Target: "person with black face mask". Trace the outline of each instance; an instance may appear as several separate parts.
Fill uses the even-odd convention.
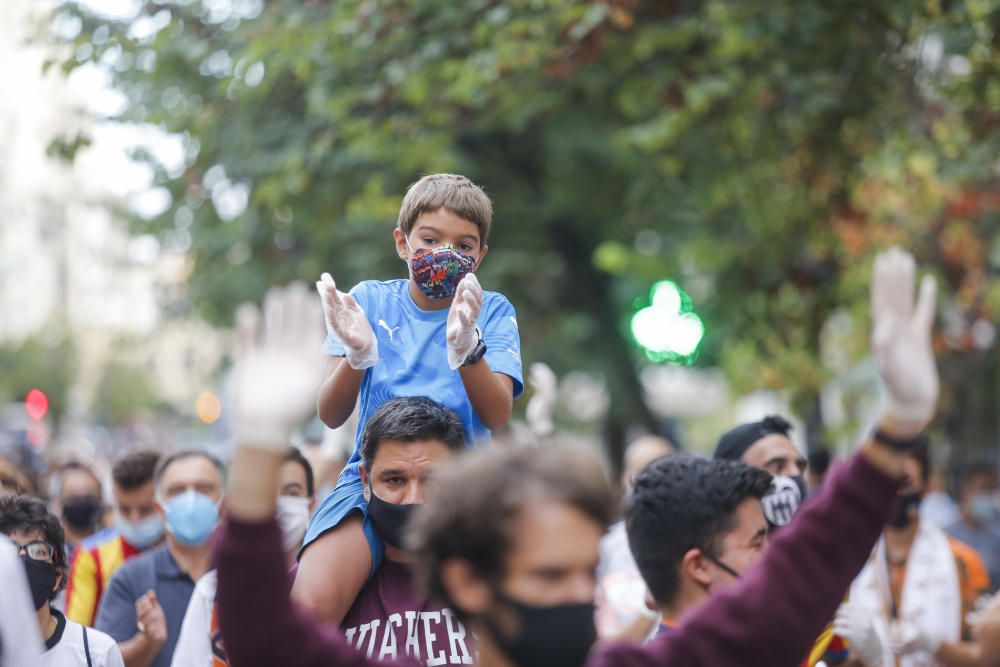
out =
[[[759,421],[740,425],[725,433],[718,441],[713,459],[741,461],[747,465],[767,471],[774,476],[774,483],[771,490],[762,501],[766,519],[773,528],[779,528],[789,522],[806,496],[805,473],[808,463],[789,437],[792,427],[791,423],[782,417],[773,414]]]
[[[921,521],[919,510],[928,483],[929,455],[926,444],[914,450],[907,462],[907,473],[911,482],[897,497],[883,534],[869,562],[852,585],[849,602],[838,616],[850,618],[850,623],[837,622],[859,634],[871,634],[865,626],[869,624],[882,648],[881,658],[876,651],[869,657],[856,656],[851,664],[871,667],[882,664],[909,667],[928,665],[962,666],[973,664],[979,648],[971,641],[971,632],[965,619],[977,601],[989,588],[989,576],[981,558],[973,549],[947,535],[937,527]],[[859,639],[846,635],[853,645]]]
[[[625,521],[630,546],[637,565],[657,605],[661,618],[657,635],[667,634],[677,627],[684,614],[704,604],[713,593],[737,584],[741,574],[764,554],[767,545],[768,527],[760,501],[771,489],[772,476],[766,472],[735,461],[708,460],[690,455],[672,455],[658,459],[635,478]]]
[[[117,645],[109,635],[80,625],[68,619],[50,604],[64,583],[66,571],[64,552],[65,540],[58,518],[39,500],[23,495],[0,496],[0,531],[13,541],[25,570],[45,649],[41,664],[47,667],[123,667],[124,663]]]
[[[61,518],[66,538],[66,555],[68,563],[72,563],[76,550],[84,540],[91,537],[103,527],[104,517],[104,505],[100,480],[89,466],[74,461],[61,465],[53,479],[52,487],[53,509]]]

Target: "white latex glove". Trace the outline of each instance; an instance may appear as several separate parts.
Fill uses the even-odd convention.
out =
[[[931,656],[936,654],[940,646],[941,640],[921,630],[911,623],[904,621],[896,621],[890,628],[888,641],[889,647],[894,655],[899,656],[911,653],[923,652]]]
[[[475,348],[479,340],[476,326],[483,300],[482,288],[474,274],[468,273],[459,283],[448,314],[446,331],[448,360],[449,366],[452,370],[458,369]]]
[[[552,434],[555,430],[553,414],[558,396],[558,381],[556,375],[549,366],[543,363],[537,362],[531,365],[529,369],[528,380],[534,391],[532,398],[528,402],[525,415],[527,421],[535,435],[544,437]]]
[[[234,420],[238,445],[274,451],[288,449],[290,428],[315,410],[315,398],[324,373],[324,355],[316,348],[315,341],[322,329],[321,316],[304,283],[295,283],[285,288],[273,288],[267,294],[264,303],[264,321],[261,327],[260,311],[252,304],[243,304],[237,312],[237,362],[232,374],[234,405]]]
[[[351,367],[357,370],[363,370],[375,365],[379,359],[377,340],[365,313],[351,295],[338,290],[330,273],[323,273],[320,280],[315,284],[321,299],[328,334],[343,344],[346,351],[346,360]]]
[[[915,273],[915,262],[910,254],[893,247],[875,259],[871,293],[872,313],[872,347],[877,368],[884,387],[884,414],[915,434],[919,434],[934,416],[939,392],[939,380],[931,343],[931,334],[935,313],[936,283],[932,276],[926,276],[921,283],[919,297],[914,303]]]
[[[838,610],[832,628],[834,633],[840,636],[848,641],[853,655],[866,667],[878,667],[882,664],[883,652],[883,646],[870,617],[858,608],[845,603]]]

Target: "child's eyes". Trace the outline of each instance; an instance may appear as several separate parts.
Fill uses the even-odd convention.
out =
[[[469,244],[462,243],[459,247],[464,250],[472,250],[472,246]]]
[[[428,237],[429,238],[423,238],[422,240],[425,244],[429,245],[433,245],[437,242],[436,239]]]

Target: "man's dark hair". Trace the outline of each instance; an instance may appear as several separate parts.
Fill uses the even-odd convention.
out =
[[[112,469],[112,477],[114,485],[123,491],[131,491],[139,488],[152,481],[160,458],[158,452],[147,450],[142,450],[126,454],[116,462]]]
[[[213,464],[218,469],[224,488],[226,481],[226,469],[222,461],[215,456],[203,450],[191,449],[181,450],[161,458],[155,469],[154,476],[155,485],[158,493],[161,480],[165,472],[170,465],[178,461],[194,457],[199,457],[204,458]]]
[[[832,462],[832,455],[829,449],[825,447],[817,447],[809,450],[807,457],[808,469],[811,473],[820,477],[826,474]]]
[[[0,533],[7,535],[17,532],[42,532],[45,541],[52,545],[55,553],[53,561],[59,573],[64,575],[58,587],[50,596],[50,601],[66,584],[65,537],[63,528],[57,516],[51,512],[43,501],[26,495],[6,494],[0,496]]]
[[[740,425],[723,434],[717,444],[713,458],[727,460],[741,460],[746,451],[762,438],[772,434],[779,434],[787,437],[792,429],[791,423],[779,415],[770,415],[759,421]]]
[[[437,440],[445,443],[450,450],[463,450],[465,443],[465,432],[460,418],[454,411],[426,397],[424,396],[394,398],[382,404],[368,420],[363,433],[360,452],[362,465],[366,473],[370,473],[382,440],[394,440],[408,442],[423,440]]]
[[[506,558],[517,542],[519,518],[546,500],[561,503],[576,509],[603,530],[610,524],[615,512],[615,501],[609,484],[601,465],[580,447],[548,446],[543,448],[501,448],[471,452],[448,462],[437,470],[428,489],[425,505],[417,509],[407,531],[407,547],[415,556],[417,575],[424,588],[431,596],[442,600],[462,617],[466,616],[448,595],[440,576],[443,563],[451,559],[463,560],[469,564],[477,576],[497,587],[505,573]]]
[[[662,607],[671,605],[680,589],[680,566],[684,556],[690,549],[700,549],[712,556],[718,556],[722,539],[735,527],[734,511],[747,498],[761,499],[771,488],[772,476],[767,472],[735,461],[706,459],[684,454],[672,454],[656,460],[634,479],[633,491],[626,512],[626,526],[630,547],[639,570],[656,602]]]
[[[312,497],[314,494],[314,475],[312,467],[308,460],[304,456],[297,447],[290,447],[286,453],[282,460],[283,463],[290,462],[298,463],[303,469],[306,477],[306,490],[307,496]]]

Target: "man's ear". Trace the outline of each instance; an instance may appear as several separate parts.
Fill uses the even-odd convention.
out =
[[[682,579],[691,580],[707,588],[712,582],[712,575],[707,560],[700,549],[695,548],[687,551],[684,555],[681,562],[681,573]]]
[[[489,584],[477,576],[468,562],[458,558],[449,558],[440,565],[440,579],[448,597],[460,611],[475,616],[483,614],[489,607],[492,602],[492,592]]]
[[[409,250],[406,236],[401,229],[397,228],[393,231],[393,235],[398,257],[405,262],[409,262]]]
[[[359,465],[358,469],[363,490],[363,495],[366,502],[370,502],[370,486],[368,476],[366,471],[363,466]]]

